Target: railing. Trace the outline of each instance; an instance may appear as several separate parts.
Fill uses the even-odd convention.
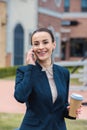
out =
[[[56,62],[56,64],[67,67],[74,67],[74,68],[70,75],[70,78],[78,78],[79,81],[83,82],[83,85],[87,86],[87,60],[83,60],[79,61],[70,61],[66,62],[68,61],[60,62]],[[82,67],[82,69],[79,69],[78,73],[73,73],[77,70],[76,69],[80,67],[81,65]]]

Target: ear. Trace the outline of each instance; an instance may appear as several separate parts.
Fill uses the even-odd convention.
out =
[[[53,51],[56,47],[56,41],[54,41],[53,44]]]

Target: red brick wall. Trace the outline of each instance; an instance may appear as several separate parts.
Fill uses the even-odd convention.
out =
[[[61,20],[57,18],[50,16],[42,14],[39,13],[38,21],[39,21],[38,27],[45,27],[52,26],[55,30],[57,33],[60,29]]]
[[[38,16],[38,27],[45,27],[52,26],[56,32],[59,32],[60,30],[61,24],[61,20],[62,19],[58,18],[48,15],[39,13]],[[48,0],[45,2],[44,2],[41,0],[39,0],[39,7],[47,8],[48,9],[52,11],[56,11],[54,12],[58,13],[56,12],[61,13],[63,10],[63,0],[60,7],[57,6],[55,2],[55,0]]]
[[[40,7],[44,7],[55,11],[61,12],[62,10],[61,6],[59,7],[56,5],[55,0],[48,0],[45,2],[41,1],[43,0],[38,0],[40,1],[38,2]],[[63,6],[63,1],[62,4]]]
[[[70,12],[80,12],[81,8],[81,0],[70,0]]]
[[[81,18],[83,19],[79,18],[77,19],[79,23],[80,24],[76,27],[71,27],[71,37],[75,37],[73,38],[78,37],[87,38],[87,18]]]
[[[73,21],[77,21],[80,23],[76,26],[70,26],[72,27],[68,26],[70,27],[65,27],[63,28],[71,29],[70,37],[75,38],[87,38],[87,18],[75,18],[69,19],[69,18],[65,20]]]

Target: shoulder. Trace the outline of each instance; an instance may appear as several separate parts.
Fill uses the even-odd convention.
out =
[[[53,66],[55,73],[57,73],[65,77],[70,77],[70,73],[68,69],[62,66],[55,64],[54,63],[54,68]]]
[[[62,66],[55,64],[54,63],[54,68],[58,71],[68,73],[70,71],[68,69]]]
[[[31,64],[29,65],[19,66],[17,69],[17,71],[24,72],[28,71],[31,70],[29,71],[34,70],[32,69],[36,66]]]

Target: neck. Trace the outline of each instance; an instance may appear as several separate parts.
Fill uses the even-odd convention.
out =
[[[46,61],[39,61],[39,64],[43,67],[48,68],[52,63],[51,59],[50,59]]]

